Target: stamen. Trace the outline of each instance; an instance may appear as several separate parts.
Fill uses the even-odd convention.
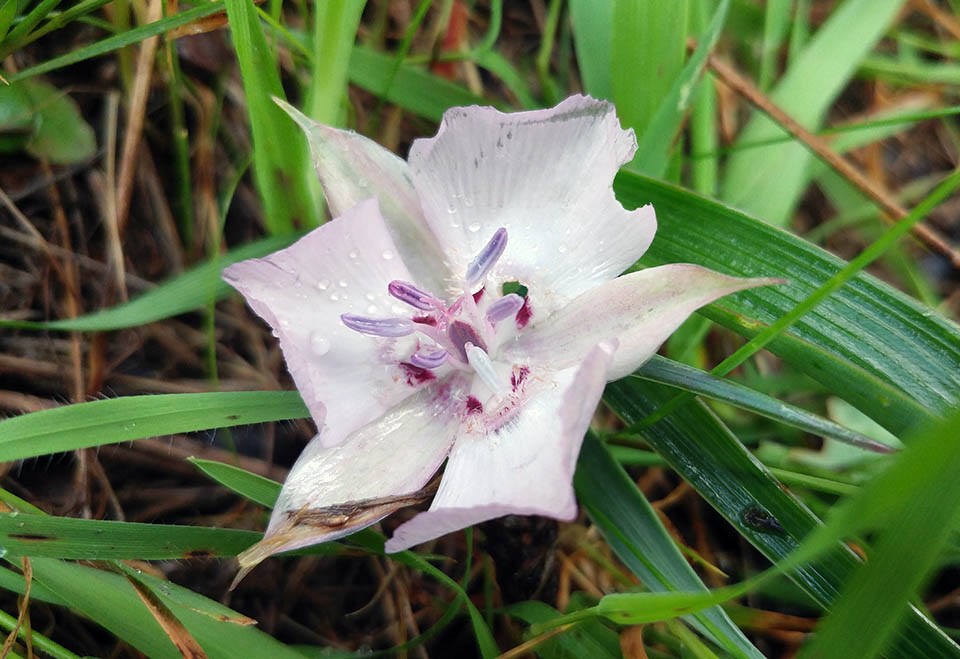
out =
[[[501,227],[494,234],[488,243],[483,247],[478,255],[468,266],[466,273],[467,285],[471,287],[483,280],[486,275],[500,258],[507,244],[507,232],[505,228]]]
[[[441,306],[441,302],[429,293],[422,290],[410,283],[399,280],[393,280],[388,285],[388,292],[395,298],[409,305],[421,310],[431,310]]]
[[[493,362],[489,355],[482,349],[468,342],[465,347],[468,362],[476,374],[491,391],[496,394],[501,394],[503,389],[498,381],[497,376]]]
[[[431,370],[439,367],[445,362],[448,356],[448,352],[442,349],[428,351],[419,351],[410,356],[410,363],[420,368]]]
[[[350,329],[366,335],[393,338],[406,336],[412,333],[417,329],[411,320],[404,318],[384,318],[380,319],[350,314],[342,314],[341,319],[344,325]]]
[[[495,324],[516,314],[524,306],[524,298],[516,294],[511,293],[500,298],[490,305],[486,312],[486,318],[491,324]]]

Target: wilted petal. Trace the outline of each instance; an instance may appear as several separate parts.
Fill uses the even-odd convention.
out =
[[[651,357],[665,340],[697,309],[733,292],[783,282],[773,279],[745,279],[727,276],[698,266],[686,264],[671,264],[628,274],[606,283],[582,295],[552,316],[532,326],[515,342],[505,349],[505,356],[564,364],[564,355],[575,354],[601,341],[616,340],[619,344],[610,369],[609,379],[614,380],[628,375]]]
[[[536,514],[568,521],[575,516],[577,509],[572,480],[582,440],[603,390],[614,347],[603,343],[591,350],[581,364],[555,373],[533,372],[528,376],[534,389],[516,415],[499,429],[486,431],[467,423],[464,433],[458,437],[447,463],[440,488],[430,508],[399,527],[385,546],[388,552],[399,551],[447,533],[507,514]]]
[[[316,170],[332,215],[336,218],[360,202],[373,197],[377,198],[393,238],[419,283],[439,290],[442,281],[449,273],[439,270],[443,262],[440,249],[422,218],[420,202],[409,176],[407,163],[377,143],[353,131],[341,130],[321,124],[308,117],[285,101],[275,98],[275,102],[288,113],[306,134]]]
[[[615,199],[611,185],[618,168],[632,157],[637,145],[632,132],[621,129],[612,104],[577,95],[548,110],[506,114],[491,108],[470,107],[447,110],[436,138],[416,140],[409,155],[410,174],[420,196],[427,222],[442,245],[453,273],[460,276],[500,226],[508,230],[510,245],[491,273],[493,282],[521,281],[535,291],[540,311],[548,311],[594,286],[617,276],[641,256],[652,240],[657,223],[651,206],[628,212]]]
[[[239,556],[242,574],[272,554],[334,540],[373,524],[398,508],[412,504],[424,498],[419,492],[437,470],[450,449],[459,419],[453,412],[455,403],[449,388],[458,382],[436,383],[418,392],[374,422],[353,433],[335,446],[325,446],[319,437],[314,438],[298,459],[283,486],[263,540]]]
[[[330,436],[342,436],[370,422],[413,392],[416,386],[396,364],[413,352],[415,339],[395,339],[395,344],[365,336],[344,326],[340,315],[388,316],[410,311],[387,292],[387,282],[410,277],[373,199],[348,210],[343,216],[315,230],[293,245],[264,258],[245,261],[227,267],[223,277],[243,294],[250,306],[272,326],[280,342],[288,368],[319,429],[325,424],[336,432],[322,434],[324,444]]]

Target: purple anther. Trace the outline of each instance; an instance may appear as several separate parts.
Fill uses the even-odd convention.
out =
[[[514,316],[524,305],[524,298],[514,293],[510,293],[500,298],[490,305],[486,312],[486,318],[491,324],[495,324],[503,320]]]
[[[420,368],[432,370],[439,367],[446,361],[448,354],[445,350],[441,349],[415,352],[410,358],[410,363]]]
[[[434,296],[418,288],[413,284],[399,280],[393,280],[388,285],[388,292],[395,298],[409,305],[421,310],[431,310],[436,308],[441,303]]]
[[[341,319],[344,325],[350,329],[366,335],[393,338],[405,336],[413,333],[417,329],[411,320],[404,318],[373,318],[351,314],[342,314]]]
[[[499,259],[503,253],[507,243],[507,232],[505,228],[501,227],[494,234],[488,243],[484,246],[476,257],[468,266],[466,273],[466,278],[468,286],[472,286],[483,280],[486,275]]]

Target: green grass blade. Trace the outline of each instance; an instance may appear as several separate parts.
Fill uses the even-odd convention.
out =
[[[397,68],[393,57],[359,45],[352,50],[349,72],[351,82],[366,90],[426,119],[438,121],[448,107],[472,105],[490,105],[491,103],[462,87],[410,65],[402,64]]]
[[[82,448],[184,432],[307,417],[308,413],[297,392],[260,391],[256,392],[226,392],[191,394],[144,395],[89,402],[26,414],[0,422],[0,461],[11,461]]]
[[[661,101],[639,134],[638,149],[631,166],[636,172],[661,179],[665,175],[680,135],[680,131],[694,96],[694,90],[703,73],[707,58],[720,36],[730,4],[729,0],[722,0],[690,59],[677,74],[668,89],[664,90],[662,96],[654,96]],[[643,89],[643,94],[650,94],[650,90]],[[617,108],[622,113],[621,105]]]
[[[655,356],[635,373],[637,377],[669,385],[716,400],[722,401],[822,437],[830,437],[851,445],[882,452],[889,452],[889,447],[866,436],[803,409],[773,398],[744,385],[717,377],[705,372],[659,356]]]
[[[272,480],[228,464],[191,457],[187,459],[212,479],[244,497],[268,508],[272,508],[280,491],[281,485]]]
[[[235,291],[221,279],[220,273],[227,265],[241,260],[262,256],[287,246],[295,240],[297,236],[275,236],[240,247],[221,257],[195,267],[160,284],[154,289],[124,304],[76,318],[45,322],[0,320],[0,327],[42,330],[87,331],[108,331],[138,326],[202,308],[214,300],[220,300]]]
[[[956,448],[960,432],[960,412],[915,440],[894,465],[865,486],[858,497],[842,505],[832,520],[833,524],[864,525],[866,520],[882,520],[884,524],[874,541],[868,562],[859,566],[844,587],[831,612],[803,654],[808,657],[841,658],[855,656],[866,659],[880,655],[896,632],[910,615],[909,602],[934,571],[943,552],[956,538],[956,529],[960,527],[960,453]],[[887,656],[909,656],[890,652]]]
[[[701,403],[690,401],[674,412],[654,423],[644,432],[644,436],[660,455],[753,545],[775,563],[785,559],[819,523],[813,514],[783,489],[779,483]],[[790,572],[790,578],[822,606],[829,607],[858,562],[852,553],[837,548]],[[637,423],[665,404],[673,395],[667,388],[633,378],[608,385],[605,401],[628,423]],[[960,649],[917,612],[912,612],[899,636],[897,650],[891,656],[960,656]],[[776,527],[754,523],[756,509],[777,522]]]
[[[574,657],[588,657],[592,659],[617,659],[622,656],[617,633],[595,620],[587,620],[536,647],[537,655],[545,659],[566,659]],[[533,626],[545,624],[561,616],[560,612],[544,602],[534,600],[515,604],[506,608],[506,613]],[[535,633],[536,627],[532,627],[531,631]]]
[[[772,91],[771,98],[803,125],[814,130],[818,129],[827,110],[855,72],[866,54],[883,35],[904,4],[904,0],[846,0],[828,19],[804,49]],[[728,161],[722,188],[722,197],[730,203],[770,223],[781,226],[787,223],[794,207],[808,181],[808,167],[813,156],[798,142],[735,153]],[[783,131],[771,120],[764,116],[755,116],[738,138],[738,142],[752,142],[782,135]]]
[[[178,659],[181,655],[142,602],[127,576],[48,558],[34,558],[32,562],[34,579],[51,591],[72,609],[82,613],[151,658]],[[136,579],[147,586],[178,618],[211,658],[259,657],[301,659],[305,656],[246,623],[245,618],[228,608],[170,582],[155,578],[145,573],[138,573]]]
[[[957,405],[960,392],[960,331],[955,324],[869,275],[859,274],[766,347],[781,356],[896,434]],[[653,180],[622,172],[615,183],[618,195],[629,207],[652,201],[657,211],[659,227],[657,238],[641,262],[648,265],[672,262],[691,262],[739,276],[780,276],[788,279],[790,285],[757,289],[728,297],[705,312],[708,317],[748,336],[787,313],[842,268],[844,262],[792,235],[689,192]]]
[[[575,478],[578,498],[620,559],[650,589],[656,591],[699,591],[707,593],[707,589],[679,551],[647,501],[602,444],[589,435],[582,447]],[[763,657],[720,608],[700,612],[690,617],[691,624],[735,657]]]
[[[165,33],[223,11],[223,0],[215,0],[152,23],[128,30],[57,57],[52,58],[31,67],[26,68],[13,75],[4,76],[11,82],[66,67],[140,42],[147,38]],[[0,59],[8,54],[0,50]]]
[[[253,140],[254,158],[253,162],[257,185],[264,205],[263,217],[266,227],[271,234],[291,233],[295,227],[308,228],[320,223],[306,188],[293,182],[301,180],[302,171],[311,171],[305,148],[291,149],[292,144],[304,145],[303,138],[299,130],[273,101],[272,97],[285,98],[277,69],[277,61],[266,40],[252,0],[225,0],[226,8],[243,81]]]
[[[577,58],[578,67],[582,77],[585,91],[596,98],[613,100],[611,41],[613,32],[614,10],[614,2],[596,2],[592,0],[569,0],[569,7]]]
[[[92,560],[121,559],[154,560],[180,559],[211,556],[234,556],[260,539],[260,534],[240,530],[66,518],[18,513],[1,513],[0,518],[0,546],[5,548],[9,556],[21,556]]]

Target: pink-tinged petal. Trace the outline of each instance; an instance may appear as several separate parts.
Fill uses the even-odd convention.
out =
[[[325,424],[334,432],[321,434],[321,438],[341,437],[370,422],[411,394],[422,382],[411,378],[397,362],[405,361],[416,347],[416,338],[374,339],[346,327],[340,317],[344,314],[384,317],[409,313],[409,308],[388,294],[389,281],[411,278],[373,199],[348,210],[343,216],[318,228],[288,248],[261,259],[253,259],[228,266],[223,277],[244,295],[249,305],[271,325],[280,342],[288,368],[319,429]]]
[[[555,373],[531,371],[527,377],[530,385],[524,403],[507,422],[494,429],[486,428],[481,414],[469,417],[451,452],[439,490],[429,510],[398,527],[386,546],[387,552],[396,552],[459,529],[507,514],[533,514],[568,520],[575,518],[577,508],[572,481],[581,444],[603,390],[614,349],[612,344],[602,344],[589,351],[581,364]]]
[[[552,316],[530,326],[516,342],[505,347],[503,356],[507,359],[525,358],[537,362],[564,364],[564,355],[577,354],[601,341],[616,340],[619,344],[609,374],[611,381],[626,376],[652,357],[663,342],[697,309],[736,291],[784,282],[774,279],[746,279],[731,277],[691,264],[671,264],[628,274],[606,283],[582,295]]]
[[[539,310],[549,311],[595,285],[616,277],[641,256],[652,240],[657,223],[651,206],[628,212],[616,201],[611,185],[618,168],[632,157],[637,145],[632,131],[621,129],[612,104],[577,95],[548,110],[507,114],[485,107],[454,108],[446,112],[437,137],[415,141],[409,156],[410,174],[421,200],[426,219],[442,246],[453,274],[463,278],[469,264],[500,226],[508,229],[509,246],[490,274],[492,282],[521,281],[539,295]]]
[[[450,450],[459,420],[453,409],[458,405],[451,387],[463,386],[462,376],[454,376],[451,380],[423,389],[335,446],[328,446],[316,436],[300,456],[285,482],[263,539],[238,557],[242,570],[239,579],[258,563],[273,554],[337,539],[375,523],[398,508],[414,504],[430,496],[420,491],[437,470]]]
[[[372,140],[352,131],[338,129],[321,124],[308,117],[285,101],[275,98],[275,102],[288,113],[306,134],[316,170],[332,215],[337,217],[362,201],[373,197],[377,198],[394,240],[414,275],[414,279],[423,286],[440,289],[442,279],[450,274],[442,269],[443,259],[435,239],[424,222],[419,199],[413,187],[406,162]]]

